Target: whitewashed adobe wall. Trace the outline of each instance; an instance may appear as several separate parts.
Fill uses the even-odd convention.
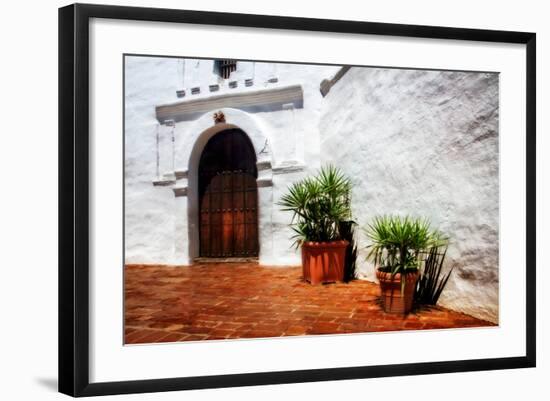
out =
[[[259,108],[252,110],[223,109],[227,117],[227,127],[240,126],[251,138],[259,161],[270,161],[271,168],[259,171],[259,181],[271,181],[271,185],[259,187],[260,263],[268,265],[298,265],[300,256],[290,246],[289,216],[274,205],[294,180],[315,172],[321,164],[330,162],[341,168],[354,180],[353,207],[356,221],[363,227],[376,215],[394,213],[428,217],[433,225],[451,236],[448,265],[457,265],[453,277],[441,300],[442,304],[491,321],[498,321],[498,74],[351,68],[323,99],[319,89],[321,81],[333,77],[339,67],[279,64],[241,63],[229,80],[223,81],[214,73],[212,61],[163,58],[128,57],[126,61],[125,136],[125,257],[126,263],[190,264],[197,253],[197,241],[193,218],[193,153],[223,126],[214,127],[212,116],[217,108],[177,123],[173,130],[175,144],[171,142],[172,128],[162,125],[159,131],[159,171],[157,175],[156,144],[157,121],[154,107],[221,95],[273,90],[298,85],[303,93],[303,107],[284,109]],[[366,240],[359,231],[359,263],[361,277],[374,280],[373,267],[364,261]],[[155,180],[170,182],[168,186],[153,186]],[[176,98],[176,90],[186,90],[185,98]],[[237,88],[228,88],[228,81],[238,82]],[[244,80],[253,78],[253,86],[247,87]],[[194,87],[200,87],[200,94],[190,94]],[[212,93],[209,86],[218,84],[219,88]],[[260,155],[267,140],[268,152]],[[185,196],[174,196],[177,191],[185,192]]]
[[[442,304],[494,322],[498,320],[499,209],[498,138],[498,74],[402,70],[370,68],[366,69],[352,68],[332,89],[325,99],[323,115],[320,122],[322,161],[335,163],[354,180],[353,209],[355,218],[363,227],[378,214],[407,214],[429,218],[433,226],[451,236],[447,264],[456,266],[451,279],[441,299]],[[366,240],[360,231],[360,269],[362,276],[374,280],[374,268],[364,261]]]
[[[155,116],[155,105],[172,101],[175,96],[174,88],[179,86],[175,63],[172,59],[137,57],[126,58],[125,69],[125,232],[125,262],[130,263],[155,263],[164,264],[173,262],[175,215],[172,211],[174,207],[174,195],[169,191],[160,190],[152,185],[152,180],[156,178],[156,136],[157,122]]]
[[[125,217],[125,263],[148,263],[189,265],[198,254],[198,234],[196,206],[196,160],[207,139],[223,128],[238,127],[244,130],[252,140],[259,162],[269,161],[269,169],[259,169],[259,180],[271,185],[259,187],[259,204],[260,263],[268,265],[296,265],[300,263],[299,253],[292,247],[289,213],[282,212],[275,203],[291,183],[320,167],[318,124],[323,100],[318,84],[324,79],[332,77],[340,67],[241,62],[228,80],[224,80],[214,73],[213,61],[167,58],[126,57],[125,108],[125,186],[126,194]],[[267,105],[244,111],[231,108],[222,108],[228,125],[215,125],[212,116],[219,108],[212,109],[177,122],[173,129],[165,125],[158,127],[155,106],[183,103],[198,100],[208,101],[218,96],[269,92],[299,87],[303,98],[289,109]],[[156,142],[157,128],[159,133],[159,166],[157,175]],[[182,98],[176,97],[176,91],[184,89],[186,95]],[[166,182],[167,186],[154,186],[153,181]],[[228,87],[231,81],[237,81],[237,88]],[[192,95],[192,88],[200,88],[200,92]],[[253,81],[251,87],[244,84],[249,78]],[[212,92],[210,85],[220,85]]]

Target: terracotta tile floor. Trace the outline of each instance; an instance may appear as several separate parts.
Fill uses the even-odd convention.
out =
[[[346,284],[342,283],[313,286],[301,280],[301,267],[262,267],[255,264],[205,264],[189,267],[152,266],[132,265],[126,266],[125,283],[125,344],[240,338],[271,337],[311,334],[333,334],[398,330],[448,328],[489,326],[494,324],[440,307],[421,310],[406,316],[383,313],[378,301],[379,287],[375,283],[359,280]]]

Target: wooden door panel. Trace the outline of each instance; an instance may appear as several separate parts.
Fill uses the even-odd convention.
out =
[[[247,209],[245,213],[245,224],[249,225],[253,225],[256,220],[256,214],[255,210]]]
[[[200,204],[201,211],[203,211],[208,212],[210,208],[210,194],[209,192],[205,192],[201,199]]]
[[[240,191],[234,190],[232,194],[233,202],[233,207],[236,208],[243,208],[245,205],[245,194],[242,190]]]
[[[234,252],[236,256],[243,256],[246,248],[245,245],[245,225],[243,224],[235,224],[234,229]]]
[[[220,209],[222,209],[222,194],[219,192],[211,192],[210,196],[211,196],[209,212],[220,212]]]
[[[257,248],[256,244],[257,238],[257,226],[253,224],[245,224],[245,231],[246,229],[245,236],[246,240],[245,241],[245,248],[246,246],[245,253],[246,255],[250,255],[255,254],[255,252]]]
[[[222,251],[224,257],[228,257],[233,256],[233,225],[231,215],[230,213],[224,213],[224,221],[222,235]],[[226,219],[226,215],[228,215],[231,221],[227,224],[225,224]]]
[[[222,202],[221,207],[223,212],[232,212],[233,208],[233,198],[231,193],[227,193],[223,193],[222,196]]]
[[[221,224],[210,224],[210,256],[215,257],[222,257],[222,247],[221,240],[222,236],[221,229]]]
[[[221,177],[222,181],[222,191],[225,192],[231,193],[232,191],[232,173],[230,172],[224,172]]]
[[[219,211],[214,211],[210,213],[210,223],[211,229],[210,234],[212,239],[217,236],[221,236],[221,231],[220,231],[222,224],[222,213]]]
[[[208,225],[201,225],[200,230],[200,251],[201,255],[205,254],[203,255],[211,254],[210,243],[210,226]]]
[[[234,174],[233,178],[232,187],[234,193],[236,194],[241,192],[244,188],[244,174],[241,173],[243,172],[239,172],[239,174]]]
[[[210,214],[209,212],[201,211],[200,216],[200,227],[207,226],[210,224]],[[201,238],[203,238],[202,235]]]
[[[248,209],[256,209],[257,203],[257,195],[256,191],[248,191],[244,193],[245,197],[245,207]]]
[[[233,224],[233,213],[231,209],[223,209],[222,213],[222,224],[225,226],[232,226]]]
[[[256,192],[257,186],[256,179],[255,177],[248,174],[247,173],[244,177],[244,182],[245,190],[249,191],[253,191]]]
[[[245,213],[244,209],[240,209],[233,212],[234,220],[234,224],[236,225],[245,223]]]
[[[219,175],[217,174],[213,174],[210,178],[210,179],[207,185],[207,191],[214,192],[219,192],[220,190],[220,183],[221,179]]]

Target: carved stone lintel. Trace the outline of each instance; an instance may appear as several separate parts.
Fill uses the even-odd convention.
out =
[[[293,103],[295,109],[299,109],[303,107],[303,91],[301,85],[280,86],[252,90],[253,87],[245,91],[218,94],[219,92],[211,93],[206,97],[189,97],[184,100],[169,104],[160,105],[156,107],[156,115],[157,119],[161,124],[170,119],[174,119],[176,122],[193,120],[204,113],[229,107],[242,110],[253,113],[269,110],[282,110],[282,104]]]

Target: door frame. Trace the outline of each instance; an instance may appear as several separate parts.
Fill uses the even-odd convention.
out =
[[[177,264],[186,265],[192,265],[199,256],[199,246],[200,236],[198,222],[198,168],[201,154],[206,144],[210,138],[219,132],[229,128],[239,128],[248,136],[256,153],[258,177],[257,181],[258,197],[259,263],[263,265],[289,264],[289,260],[274,257],[274,249],[273,236],[274,229],[273,218],[273,172],[274,156],[272,152],[270,131],[260,118],[241,110],[230,108],[222,108],[227,123],[213,124],[213,115],[218,109],[206,113],[192,124],[179,131],[176,123],[176,164],[179,170],[185,171],[187,188],[184,195],[176,198],[176,216],[186,214],[186,218],[176,218],[175,229],[174,258]]]

